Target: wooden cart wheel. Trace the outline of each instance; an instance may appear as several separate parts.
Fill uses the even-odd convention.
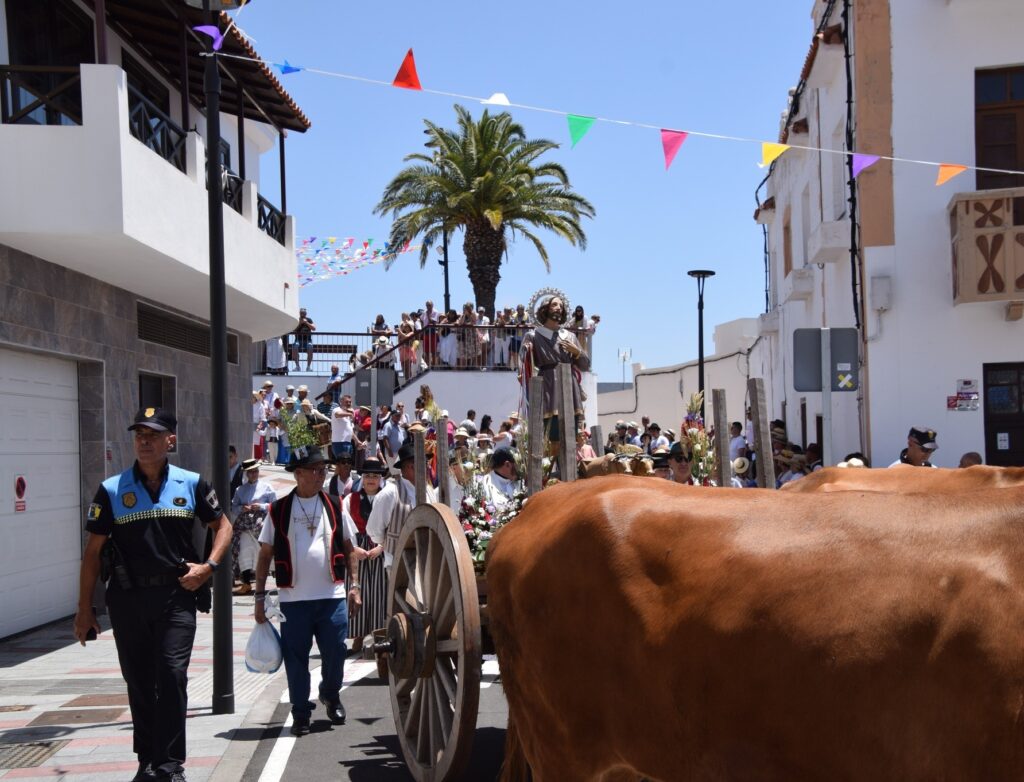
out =
[[[472,559],[462,526],[448,506],[424,503],[413,510],[403,527],[392,569],[388,588],[389,621],[387,635],[391,651],[388,655],[388,679],[397,734],[408,769],[417,782],[444,782],[460,778],[470,756],[479,703],[482,657],[479,601]]]

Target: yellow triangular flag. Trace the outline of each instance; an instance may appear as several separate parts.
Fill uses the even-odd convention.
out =
[[[952,164],[940,164],[935,186],[941,186],[953,178],[967,170],[967,166]]]
[[[777,143],[762,142],[762,160],[759,166],[763,168],[768,166],[790,148],[789,145]]]

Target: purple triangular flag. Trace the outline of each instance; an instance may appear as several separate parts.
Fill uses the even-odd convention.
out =
[[[852,169],[853,177],[857,178],[862,171],[876,163],[880,158],[880,156],[867,154],[854,153],[853,158]]]
[[[207,35],[213,39],[212,47],[214,51],[218,51],[223,47],[224,36],[216,25],[201,25],[199,26],[195,26],[191,29],[204,34]]]

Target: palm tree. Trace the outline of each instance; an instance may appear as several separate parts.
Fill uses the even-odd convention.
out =
[[[564,167],[554,162],[537,162],[540,156],[560,145],[544,139],[528,140],[524,130],[506,111],[493,116],[486,110],[477,122],[466,108],[456,105],[458,129],[443,129],[425,119],[431,154],[412,153],[404,161],[414,163],[400,171],[386,187],[374,213],[394,215],[388,246],[401,247],[421,237],[420,266],[426,265],[429,247],[445,233],[461,228],[466,232],[463,245],[469,275],[477,303],[493,315],[496,290],[500,277],[500,265],[510,234],[513,241],[519,234],[533,243],[547,269],[551,270],[546,248],[533,231],[538,228],[547,229],[585,250],[587,240],[580,224],[582,218],[595,216],[593,205],[572,190]]]

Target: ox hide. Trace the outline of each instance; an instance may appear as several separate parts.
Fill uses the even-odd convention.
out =
[[[881,492],[961,492],[979,489],[1024,486],[1024,468],[1005,468],[979,465],[961,469],[927,468],[901,464],[888,468],[872,469],[828,467],[784,484],[780,490],[797,493],[859,490]]]
[[[552,487],[531,498],[520,515],[496,534],[487,557],[488,606],[510,714],[503,781],[524,779],[527,762],[536,782],[734,780],[1024,780],[1024,489],[979,490],[970,494],[792,493],[747,489],[710,489],[611,476]]]

